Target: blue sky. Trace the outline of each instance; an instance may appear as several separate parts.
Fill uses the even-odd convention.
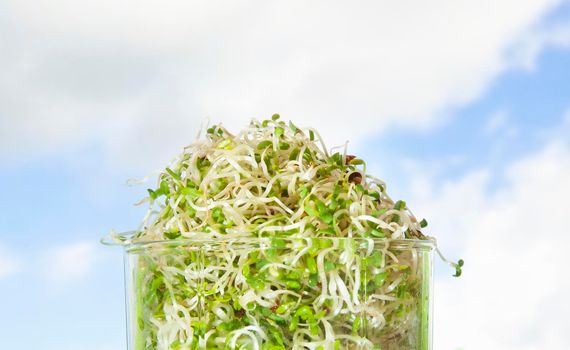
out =
[[[131,205],[144,195],[146,186],[126,186],[127,178],[141,178],[166,164],[182,145],[190,143],[206,116],[236,129],[251,117],[264,117],[276,111],[300,125],[317,127],[332,147],[350,139],[351,151],[366,159],[371,172],[387,181],[389,194],[406,200],[417,215],[428,218],[430,230],[448,256],[466,258],[465,277],[455,280],[441,262],[436,268],[435,349],[565,349],[570,339],[563,327],[569,323],[570,274],[562,267],[568,238],[567,212],[570,184],[570,3],[551,1],[488,1],[401,5],[361,1],[349,8],[316,2],[310,5],[245,2],[241,5],[190,5],[180,1],[159,9],[153,1],[142,1],[133,12],[133,2],[85,2],[82,6],[63,0],[40,4],[27,0],[0,2],[0,66],[5,67],[0,83],[0,181],[4,184],[0,212],[0,292],[0,337],[6,349],[120,350],[125,348],[122,266],[121,250],[102,247],[97,240],[111,229],[128,230],[137,226],[146,208]],[[313,27],[314,16],[321,16],[321,26]]]

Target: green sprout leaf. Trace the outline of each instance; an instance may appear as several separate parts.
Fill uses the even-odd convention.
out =
[[[268,140],[260,142],[257,146],[257,149],[260,150],[264,149],[272,145],[273,143],[272,141]]]
[[[294,135],[295,134],[299,131],[299,128],[294,125],[290,120],[289,123],[289,127]]]
[[[464,262],[461,258],[455,265],[456,273],[452,276],[456,277],[460,277],[462,273],[462,268],[464,264]]]
[[[406,202],[401,200],[398,200],[394,205],[394,209],[397,210],[402,210],[406,208]]]

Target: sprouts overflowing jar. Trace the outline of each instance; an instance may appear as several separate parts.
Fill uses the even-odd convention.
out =
[[[388,196],[384,182],[367,174],[364,161],[346,153],[346,146],[341,152],[329,153],[316,130],[299,128],[275,115],[270,120],[252,121],[248,128],[235,135],[218,125],[206,130],[206,139],[189,146],[160,174],[156,188],[148,190],[151,205],[140,229],[128,235],[112,235],[114,241],[125,246],[126,257],[129,346],[131,350],[166,349],[304,349],[319,350],[354,349],[431,349],[430,289],[434,240],[422,233],[427,220],[417,220],[403,201],[394,201]],[[460,275],[462,261],[452,264]]]

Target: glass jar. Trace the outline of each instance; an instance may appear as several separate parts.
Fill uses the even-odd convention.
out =
[[[433,242],[428,240],[404,240],[345,238],[272,238],[197,239],[182,239],[124,244],[125,254],[128,350],[169,349],[299,349],[325,350],[348,349],[416,349],[431,350],[432,318],[432,284]]]

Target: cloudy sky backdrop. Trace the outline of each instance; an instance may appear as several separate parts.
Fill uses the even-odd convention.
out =
[[[277,112],[299,125],[318,127],[331,147],[350,139],[350,152],[365,158],[374,173],[387,181],[392,197],[405,199],[418,215],[429,219],[429,234],[437,236],[441,247],[450,257],[466,259],[464,277],[455,280],[441,262],[436,268],[435,350],[496,350],[566,349],[570,341],[570,274],[566,257],[570,236],[570,3],[552,0],[320,1],[268,1],[0,0],[0,180],[2,184],[0,214],[0,338],[5,349],[82,350],[120,350],[125,348],[121,251],[100,246],[97,240],[111,228],[126,230],[137,227],[145,209],[131,205],[145,194],[145,187],[127,187],[124,180],[153,174],[194,137],[207,118],[236,130],[252,117],[263,118]]]

